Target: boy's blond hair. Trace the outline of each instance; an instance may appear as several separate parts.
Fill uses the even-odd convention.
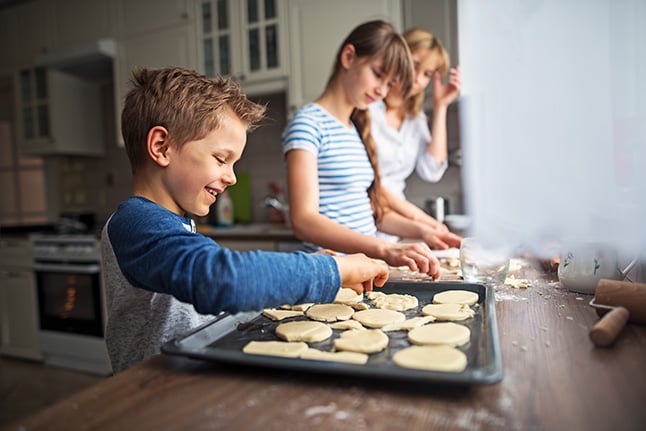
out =
[[[188,142],[201,139],[220,126],[223,114],[229,109],[245,124],[248,130],[253,130],[263,117],[266,107],[250,101],[242,91],[239,85],[230,78],[217,77],[212,79],[190,70],[175,67],[159,69],[138,69],[134,71],[131,80],[132,88],[126,97],[122,114],[122,133],[133,175],[146,159],[146,145],[148,132],[155,126],[162,126],[168,130],[170,144],[178,147]]]

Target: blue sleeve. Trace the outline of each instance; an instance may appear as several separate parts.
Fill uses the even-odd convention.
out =
[[[295,116],[290,119],[281,136],[282,144],[282,151],[284,156],[290,150],[298,149],[305,150],[317,156],[321,145],[321,131],[320,126],[314,117],[305,113],[302,108]]]
[[[191,303],[200,314],[216,314],[221,311],[238,312],[277,306],[285,303],[332,302],[341,283],[336,263],[330,255],[312,255],[301,252],[287,253],[255,251],[247,252],[236,252],[219,246],[215,241],[200,234],[187,231],[182,225],[182,218],[148,201],[142,208],[140,204],[121,209],[111,217],[108,226],[108,235],[120,268],[125,277],[133,286],[152,291],[169,294],[184,302]]]

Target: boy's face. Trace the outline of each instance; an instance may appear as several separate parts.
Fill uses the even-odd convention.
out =
[[[164,206],[176,213],[182,215],[188,212],[200,216],[208,215],[209,208],[216,200],[217,195],[223,192],[227,187],[236,183],[236,179],[233,168],[234,163],[240,159],[246,143],[246,126],[237,116],[228,110],[223,116],[219,127],[202,139],[186,143],[180,148],[174,147],[170,149],[169,162],[164,171],[163,177],[164,187],[167,193],[168,201]]]

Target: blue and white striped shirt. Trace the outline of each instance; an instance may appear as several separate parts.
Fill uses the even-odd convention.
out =
[[[348,228],[363,234],[374,236],[377,231],[367,191],[374,179],[374,172],[363,143],[355,127],[348,128],[319,105],[314,103],[309,103],[301,108],[289,121],[282,135],[283,154],[295,149],[300,149],[308,151],[316,156],[317,161],[319,188],[319,212],[327,217]],[[312,245],[306,244],[310,250]]]

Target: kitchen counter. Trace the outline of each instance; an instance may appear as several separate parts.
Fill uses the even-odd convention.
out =
[[[216,240],[220,239],[233,240],[262,240],[285,241],[298,241],[294,235],[293,231],[288,226],[277,225],[266,223],[255,223],[251,224],[238,224],[228,227],[215,227],[211,225],[197,225],[197,231]]]
[[[27,430],[138,429],[192,430],[207,429],[256,429],[275,430],[308,429],[340,430],[485,429],[529,430],[538,429],[605,430],[611,429],[632,430],[643,429],[646,422],[646,327],[629,323],[612,349],[594,348],[588,337],[588,330],[599,318],[588,302],[592,297],[566,291],[559,286],[554,273],[545,273],[538,264],[523,259],[515,277],[531,279],[532,286],[524,290],[501,285],[495,292],[498,324],[504,375],[500,383],[468,388],[419,384],[415,385],[234,366],[164,355],[156,356],[6,428]],[[391,278],[409,278],[408,272],[393,271]]]

